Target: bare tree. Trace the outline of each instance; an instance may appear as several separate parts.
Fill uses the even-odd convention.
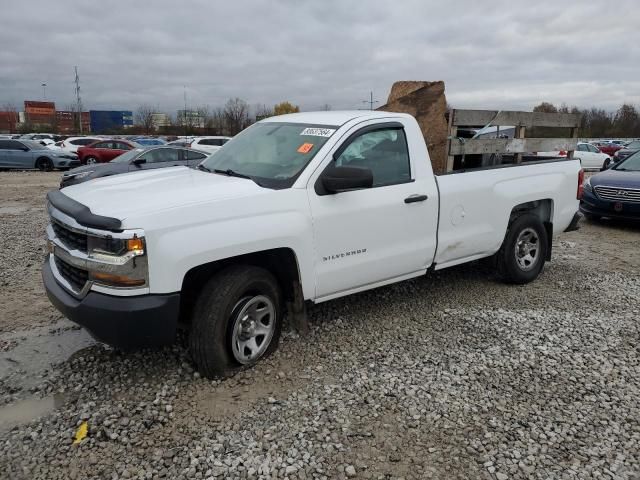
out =
[[[6,113],[5,119],[6,125],[4,124],[0,125],[0,129],[6,128],[9,133],[15,133],[19,122],[19,116],[18,111],[15,105],[9,102],[2,105],[2,111]]]
[[[249,125],[249,115],[248,117],[249,107],[247,102],[237,97],[232,99],[228,100],[224,108],[224,116],[226,129],[230,135],[235,135],[241,131]]]
[[[216,107],[211,110],[211,118],[212,128],[215,134],[222,135],[227,133],[225,123],[225,111],[223,107]]]
[[[195,128],[202,130],[204,129],[206,133],[210,134],[211,126],[212,128],[211,109],[207,106],[201,106],[196,109],[197,114],[195,118]]]
[[[146,104],[141,104],[137,109],[135,113],[135,123],[143,128],[146,135],[148,135],[154,130],[153,117],[155,110],[152,105]]]
[[[259,121],[266,118],[270,117],[274,115],[273,109],[268,107],[264,104],[257,104],[253,106],[253,109],[255,121]]]

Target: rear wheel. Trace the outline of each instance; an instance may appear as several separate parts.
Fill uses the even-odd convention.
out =
[[[215,275],[205,284],[197,299],[192,318],[189,346],[192,357],[202,375],[211,378],[228,376],[239,370],[251,366],[274,351],[277,347],[280,337],[282,322],[282,303],[280,289],[276,280],[269,272],[261,268],[252,266],[233,266]]]
[[[86,158],[86,162],[84,162],[88,165],[90,164],[94,164],[98,163],[98,161],[96,157],[90,156]]]
[[[547,256],[548,246],[548,238],[546,230],[538,216],[531,214],[523,214],[515,219],[510,225],[501,248],[497,254],[497,265],[500,276],[509,283],[522,284],[528,283],[536,279],[542,271]]]
[[[39,158],[36,163],[36,168],[40,170],[41,171],[49,171],[53,170],[53,164],[51,160],[49,158],[43,157],[44,158]]]

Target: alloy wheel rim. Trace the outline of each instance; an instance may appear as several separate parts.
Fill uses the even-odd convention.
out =
[[[233,320],[233,327],[231,339],[232,345],[232,350],[235,360],[244,365],[255,362],[266,352],[274,335],[276,320],[276,311],[272,300],[266,296],[258,295],[251,297],[246,297],[240,300],[234,309],[237,313]]]
[[[533,228],[527,228],[522,230],[516,241],[514,251],[516,260],[520,269],[524,271],[529,271],[536,267],[539,260],[540,246],[540,239],[538,234]]]

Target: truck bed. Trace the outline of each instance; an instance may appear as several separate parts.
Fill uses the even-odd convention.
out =
[[[522,164],[504,164],[477,169],[453,172],[436,176],[440,195],[440,212],[438,230],[438,243],[434,263],[438,269],[492,255],[500,248],[512,211],[519,205],[537,201],[537,208],[549,210],[554,233],[562,232],[568,227],[578,207],[576,179],[580,170],[580,160],[550,159],[536,159]]]

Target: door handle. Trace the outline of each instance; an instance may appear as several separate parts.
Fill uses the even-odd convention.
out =
[[[425,201],[428,199],[428,195],[420,195],[414,194],[404,199],[404,202],[407,204],[420,202]]]

